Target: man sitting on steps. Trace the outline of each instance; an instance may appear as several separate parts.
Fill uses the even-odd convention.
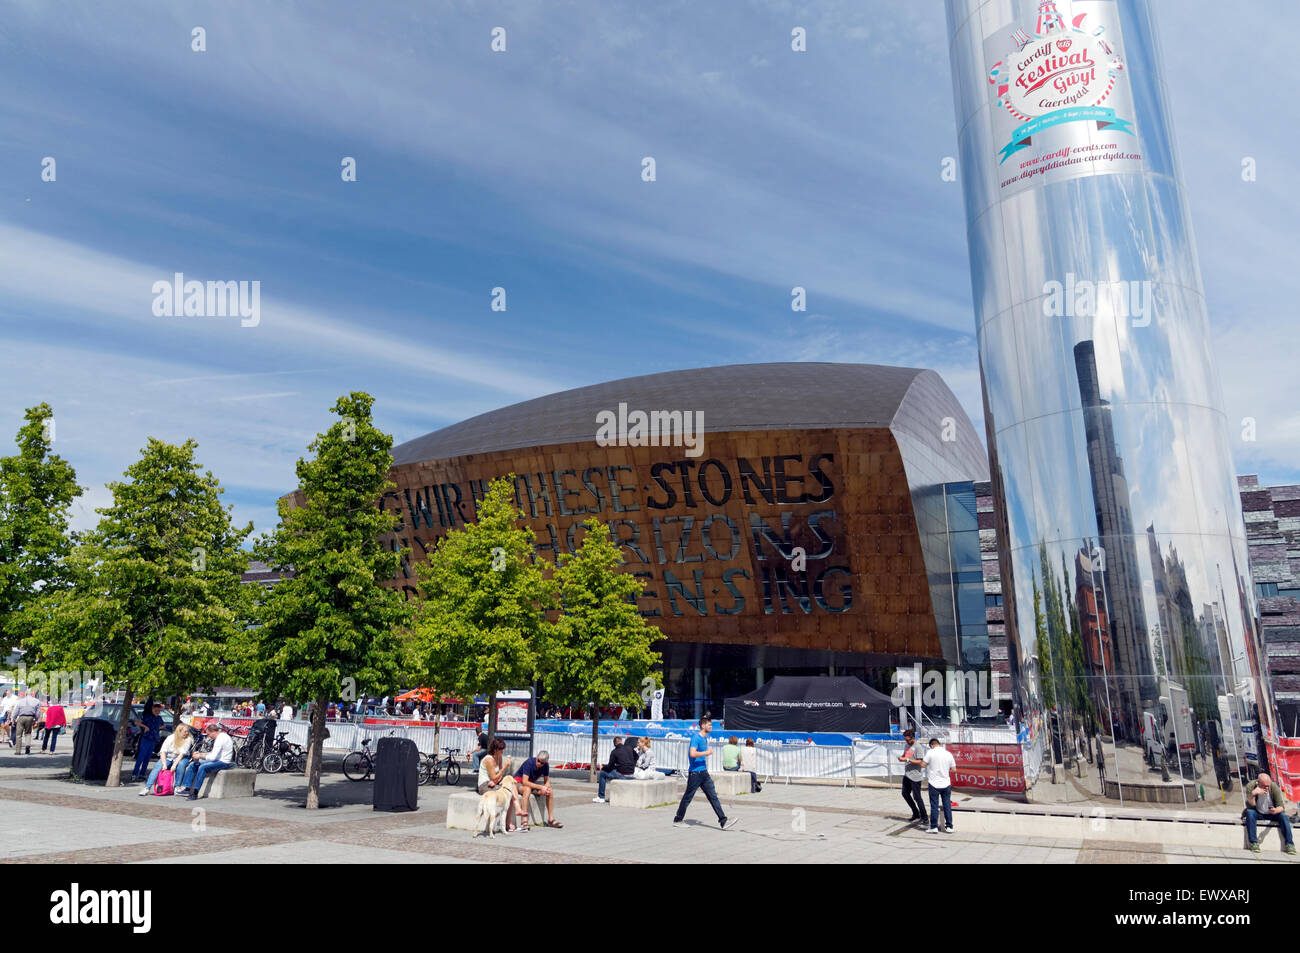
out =
[[[1273,782],[1268,774],[1260,773],[1254,783],[1246,787],[1246,805],[1243,813],[1249,841],[1249,850],[1256,853],[1261,852],[1256,825],[1261,821],[1278,824],[1284,837],[1286,853],[1294,855],[1296,851],[1291,823],[1285,812],[1285,798],[1278,784]]]

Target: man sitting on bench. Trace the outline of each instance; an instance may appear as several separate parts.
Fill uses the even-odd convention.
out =
[[[204,782],[209,775],[233,766],[233,742],[229,735],[215,723],[210,723],[204,730],[212,741],[212,749],[206,752],[194,752],[181,780],[181,786],[177,788],[177,793],[186,792],[187,799],[196,800]]]
[[[1246,806],[1243,813],[1249,841],[1249,851],[1260,853],[1260,847],[1257,830],[1258,822],[1274,823],[1280,826],[1285,842],[1285,849],[1288,854],[1296,854],[1291,823],[1285,812],[1285,799],[1279,785],[1273,782],[1268,774],[1262,772],[1251,786],[1246,787]]]
[[[516,786],[519,791],[522,803],[522,814],[524,818],[529,818],[529,797],[544,801],[547,818],[545,823],[547,827],[562,828],[562,824],[554,818],[553,791],[549,779],[549,753],[543,749],[536,756],[526,759],[515,774]]]

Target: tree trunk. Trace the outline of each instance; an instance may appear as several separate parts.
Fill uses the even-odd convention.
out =
[[[489,702],[488,733],[489,747],[494,739],[497,725],[497,713],[496,694],[494,691],[490,696]]]
[[[115,738],[113,754],[105,787],[114,788],[120,786],[121,771],[123,756],[132,707],[133,691],[129,686],[124,689],[124,695],[117,733]]]
[[[311,723],[311,740],[308,751],[308,763],[307,768],[308,788],[305,808],[310,809],[319,809],[319,794],[322,754],[328,698],[320,695],[314,702]]]
[[[591,759],[589,775],[589,780],[593,783],[597,781],[598,761],[598,733],[600,716],[599,707],[593,705],[592,712],[592,726]]]

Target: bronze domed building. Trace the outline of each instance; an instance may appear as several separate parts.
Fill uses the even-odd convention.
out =
[[[861,364],[783,363],[727,366],[658,373],[569,390],[486,413],[396,446],[393,489],[382,503],[402,517],[394,541],[420,559],[446,531],[476,519],[476,504],[491,479],[514,472],[517,502],[536,533],[536,551],[543,559],[574,550],[591,515],[609,523],[631,571],[645,583],[639,609],[663,632],[667,693],[682,715],[752,689],[774,674],[852,673],[887,689],[886,670],[915,659],[962,667],[989,664],[972,482],[987,480],[986,455],[964,411],[936,372]],[[407,566],[394,584],[415,595],[415,575]],[[956,521],[966,533],[963,559],[954,550]]]

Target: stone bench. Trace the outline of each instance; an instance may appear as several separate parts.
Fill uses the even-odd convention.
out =
[[[681,798],[683,791],[682,785],[666,778],[662,780],[614,780],[607,783],[606,790],[606,801],[616,807],[646,808],[677,803]]]
[[[257,771],[239,768],[227,768],[208,775],[198,796],[215,799],[222,799],[254,796]]]
[[[740,794],[749,794],[749,771],[712,771],[708,773],[713,780],[713,786],[720,796],[735,797]]]
[[[447,802],[445,826],[449,829],[473,830],[477,815],[480,797],[476,792],[464,792],[450,795]]]
[[[474,830],[481,796],[474,792],[463,792],[448,796],[445,826],[449,829]],[[531,824],[542,825],[545,820],[545,800],[530,797],[528,806]]]

